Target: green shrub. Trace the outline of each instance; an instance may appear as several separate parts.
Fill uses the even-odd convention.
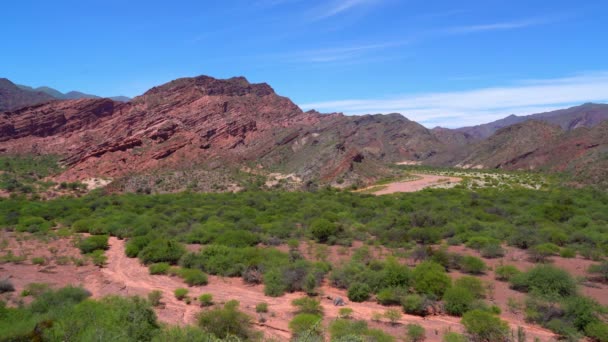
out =
[[[264,303],[258,303],[256,306],[256,312],[259,313],[267,313],[268,311],[268,304],[263,302]]]
[[[574,249],[570,248],[565,248],[561,249],[560,253],[559,253],[562,258],[575,258],[576,256],[576,252]]]
[[[396,305],[401,304],[402,299],[407,295],[407,289],[401,288],[391,287],[393,288],[386,288],[381,290],[377,293],[376,298],[377,302],[383,305]]]
[[[204,307],[212,306],[213,304],[213,298],[212,294],[206,293],[201,295],[200,295],[198,299],[199,299],[200,305]]]
[[[348,292],[347,295],[349,299],[350,300],[354,302],[363,302],[370,298],[371,291],[370,287],[365,283],[354,283],[348,288]]]
[[[31,259],[32,264],[37,265],[42,265],[46,264],[46,259],[42,257],[35,257]]]
[[[143,263],[147,264],[165,262],[175,265],[186,251],[185,247],[177,241],[164,239],[156,239],[150,243],[139,252],[138,256]]]
[[[162,291],[158,290],[154,290],[149,293],[148,294],[148,301],[149,301],[151,305],[155,307],[160,305],[161,303],[162,295]]]
[[[449,314],[457,316],[461,316],[468,311],[471,310],[474,304],[475,298],[474,294],[468,289],[463,287],[455,286],[448,289],[445,293],[443,298],[445,305],[445,309]]]
[[[422,316],[426,316],[427,312],[426,304],[426,300],[423,296],[416,294],[412,294],[405,296],[402,300],[402,305],[404,312],[409,314]]]
[[[105,250],[109,248],[108,241],[108,236],[104,235],[94,235],[81,240],[79,244],[79,248],[83,254],[87,254],[92,252],[96,250]]]
[[[352,318],[353,310],[354,309],[348,308],[340,308],[339,311],[338,317],[342,319],[348,319]]]
[[[344,341],[342,342],[353,341],[394,342],[395,339],[391,336],[377,329],[369,329],[366,321],[343,319],[337,319],[330,324],[329,329],[331,336],[331,341]]]
[[[189,292],[188,289],[182,288],[178,288],[174,290],[174,294],[175,296],[178,300],[182,300],[186,298]]]
[[[125,249],[125,253],[128,257],[133,258],[137,257],[141,250],[145,248],[151,241],[150,237],[146,236],[136,236],[131,238],[127,241]]]
[[[485,263],[479,258],[472,256],[463,256],[460,261],[459,265],[461,270],[466,273],[475,274],[483,274],[487,267]]]
[[[577,288],[576,280],[565,270],[549,265],[539,265],[524,273],[519,274],[511,279],[511,285],[514,289],[528,292],[548,298],[554,298],[567,297],[576,294]]]
[[[289,328],[292,332],[292,334],[296,337],[302,334],[306,334],[309,338],[314,336],[319,337],[323,335],[322,324],[321,325],[322,320],[321,316],[308,313],[302,313],[295,316],[289,323]]]
[[[594,322],[589,324],[585,328],[585,334],[589,337],[596,341],[601,342],[608,342],[608,324],[601,322]]]
[[[532,261],[537,262],[546,262],[549,257],[553,256],[558,254],[560,250],[559,246],[552,243],[544,243],[533,246],[528,252]]]
[[[218,338],[210,334],[205,332],[201,329],[197,327],[189,325],[190,326],[179,327],[181,326],[173,326],[162,329],[160,333],[152,338],[152,342],[168,342],[166,341],[175,342],[209,342],[214,341]]]
[[[335,224],[326,219],[320,218],[311,222],[310,229],[311,233],[314,238],[319,242],[324,243],[328,241],[331,236],[335,236],[337,232],[337,228]]]
[[[156,275],[167,274],[168,271],[171,265],[165,262],[161,262],[163,263],[156,263],[149,265],[149,273],[152,275]]]
[[[433,262],[423,262],[416,266],[412,273],[413,278],[414,288],[419,294],[426,294],[441,298],[443,294],[451,285],[451,280],[446,273],[444,268],[438,264]]]
[[[74,305],[83,301],[92,295],[91,293],[81,287],[75,287],[69,286],[56,290],[52,290],[44,292],[35,299],[30,306],[30,310],[35,313],[44,314],[53,311],[58,312],[63,309]]]
[[[208,284],[208,279],[206,274],[198,269],[191,269],[183,268],[185,269],[180,269],[178,273],[181,278],[190,286],[202,286]]]
[[[97,266],[102,267],[106,265],[107,259],[103,250],[101,250],[97,249],[90,253],[89,255],[93,264]]]
[[[516,267],[512,265],[500,265],[495,268],[495,277],[497,280],[504,281],[509,281],[515,276],[516,276],[522,272]]]
[[[279,270],[274,269],[269,271],[264,274],[264,291],[265,295],[272,297],[278,297],[284,294],[287,288],[287,286],[284,281],[282,274]]]
[[[487,258],[499,258],[504,256],[505,255],[505,251],[499,243],[493,243],[485,246],[481,248],[480,253],[482,257]]]
[[[467,342],[467,341],[466,337],[460,334],[453,332],[447,332],[443,337],[443,342]]]
[[[323,309],[319,301],[313,298],[307,297],[302,297],[292,301],[292,305],[297,306],[296,314],[304,313],[313,314],[319,316],[323,316]]]
[[[160,328],[154,312],[148,302],[138,297],[132,297],[126,298],[118,296],[109,296],[98,301],[88,300],[82,301],[71,308],[67,308],[44,334],[44,340],[50,340],[65,341],[69,340],[80,341],[102,340],[107,341],[150,341],[158,332]]]
[[[602,263],[598,264],[591,265],[588,270],[588,273],[595,274],[600,280],[604,282],[608,282],[608,261],[603,261]]]
[[[387,319],[388,319],[391,324],[394,325],[398,322],[402,315],[402,314],[399,310],[395,309],[387,309],[389,310],[385,311],[383,316]]]
[[[29,283],[24,289],[21,294],[23,297],[28,296],[38,297],[39,296],[43,293],[44,293],[50,290],[50,288],[49,284],[45,283]]]
[[[464,276],[455,280],[454,285],[460,287],[465,288],[471,292],[476,298],[484,298],[486,293],[486,287],[482,280],[478,278],[470,276]]]
[[[234,336],[240,339],[247,340],[251,339],[255,335],[251,327],[251,318],[247,315],[239,310],[239,301],[232,300],[225,303],[223,308],[218,308],[201,312],[198,317],[198,325],[205,331],[214,335],[219,338],[224,339],[230,336]]]
[[[507,323],[503,321],[498,317],[485,311],[479,310],[473,310],[464,314],[461,321],[469,335],[476,341],[503,341],[507,339],[509,335],[509,328]]]
[[[426,337],[426,332],[424,328],[420,325],[418,324],[408,324],[406,327],[406,341],[411,342],[417,342],[424,341]]]

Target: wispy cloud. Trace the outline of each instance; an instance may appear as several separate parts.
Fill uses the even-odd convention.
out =
[[[600,102],[608,102],[608,72],[602,71],[568,77],[538,80],[524,80],[508,86],[484,88],[465,91],[405,95],[388,98],[366,99],[353,99],[302,104],[303,110],[314,109],[327,112],[339,111],[349,114],[384,113],[400,113],[429,127],[440,125],[446,127],[454,127],[484,123],[498,119],[511,114],[523,115],[552,110],[591,101]]]
[[[325,19],[339,15],[347,12],[359,7],[375,4],[380,2],[382,0],[335,0],[329,2],[326,4],[319,7],[314,10],[312,17],[313,20],[320,20]]]
[[[326,48],[307,50],[277,55],[282,61],[300,63],[298,62],[313,63],[323,63],[344,61],[358,59],[366,57],[380,50],[385,50],[404,46],[410,42],[406,40],[401,41],[390,41],[377,43],[361,44],[357,44],[335,48]]]
[[[530,18],[516,21],[498,22],[486,24],[467,25],[448,28],[443,31],[443,33],[450,34],[462,34],[492,31],[509,30],[518,29],[541,25],[553,22],[560,19],[559,17],[553,16]]]

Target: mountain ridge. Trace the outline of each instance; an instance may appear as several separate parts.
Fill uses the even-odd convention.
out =
[[[428,129],[400,114],[347,116],[340,113],[322,114],[314,110],[304,112],[288,98],[277,94],[267,83],[251,83],[244,77],[217,79],[207,76],[177,79],[155,87],[127,103],[98,98],[45,101],[0,114],[0,154],[59,154],[67,168],[57,179],[69,181],[98,177],[120,178],[197,167],[251,169],[291,174],[305,182],[316,181],[337,186],[364,185],[392,174],[391,165],[403,161],[442,166],[521,169],[571,170],[577,176],[591,169],[592,175],[603,174],[593,166],[593,158],[603,158],[602,154],[586,156],[585,169],[563,166],[571,164],[585,153],[576,148],[576,139],[583,139],[585,146],[604,146],[601,134],[593,133],[602,121],[605,105],[590,104],[531,117],[554,120],[528,120],[500,128],[488,138],[478,138],[467,132],[440,128]],[[562,151],[543,147],[547,144],[559,146],[563,138]]]

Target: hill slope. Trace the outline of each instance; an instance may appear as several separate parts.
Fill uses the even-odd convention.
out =
[[[22,89],[7,79],[3,78],[0,78],[0,112],[14,110],[24,106],[32,105],[50,101],[55,99],[55,98],[43,92],[37,91],[31,91]]]
[[[198,165],[243,167],[247,166],[288,173],[295,173],[304,179],[316,179],[326,183],[338,179],[355,181],[375,179],[388,173],[384,164],[406,159],[423,160],[437,153],[443,146],[426,128],[397,114],[351,117],[338,114],[326,115],[315,112],[304,112],[287,98],[278,96],[268,84],[251,84],[242,77],[220,80],[204,76],[179,79],[151,89],[129,103],[119,103],[106,99],[88,99],[60,101],[23,108],[3,115],[0,119],[0,149],[7,153],[52,153],[62,155],[67,166],[62,178],[72,180],[98,176],[117,177],[160,170],[182,169]]]
[[[567,131],[582,127],[586,127],[591,128],[608,119],[608,104],[600,104],[588,103],[582,105],[555,111],[522,116],[511,115],[505,118],[492,122],[476,126],[459,128],[455,130],[466,134],[475,139],[484,139],[489,137],[502,128],[526,121],[534,120],[541,121],[556,125]]]

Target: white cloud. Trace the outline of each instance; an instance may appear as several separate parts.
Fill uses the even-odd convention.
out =
[[[519,29],[546,24],[562,20],[564,16],[555,14],[542,17],[538,17],[505,22],[500,22],[485,24],[470,25],[453,27],[443,30],[442,33],[447,34],[461,34],[476,33],[490,31],[495,31]]]
[[[313,20],[320,20],[329,18],[343,13],[364,5],[369,5],[379,1],[380,0],[336,0],[332,1],[327,5],[322,6],[315,10],[315,14],[313,16]]]
[[[405,95],[388,98],[366,99],[353,99],[302,104],[303,110],[314,109],[324,112],[338,111],[353,115],[371,113],[400,113],[429,127],[439,125],[446,127],[457,127],[488,122],[498,119],[511,114],[524,115],[562,108],[586,102],[608,102],[608,72],[596,72],[571,77],[537,80],[524,80],[510,86],[475,89],[465,91],[432,93]]]
[[[279,58],[283,61],[292,62],[317,63],[326,63],[358,59],[371,55],[375,55],[373,52],[380,50],[394,48],[406,45],[409,41],[393,41],[370,44],[362,44],[338,47],[339,48],[327,48],[308,50],[291,53],[282,54],[273,56],[271,57]]]

